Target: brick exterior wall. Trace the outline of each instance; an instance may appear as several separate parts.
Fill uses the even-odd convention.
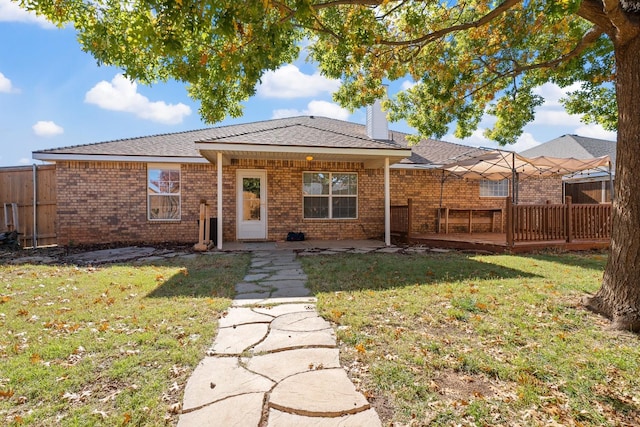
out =
[[[148,221],[147,216],[147,164],[131,162],[89,162],[71,161],[56,163],[56,178],[58,190],[57,211],[58,245],[106,243],[116,242],[121,243],[197,242],[200,201],[204,199],[210,204],[212,216],[216,216],[217,208],[216,204],[217,174],[215,164],[181,164],[181,221]],[[324,239],[328,240],[382,238],[384,234],[384,173],[382,169],[364,169],[363,163],[271,160],[232,160],[231,165],[223,166],[223,240],[236,241],[236,178],[238,170],[259,169],[267,171],[267,240],[283,240],[289,231],[304,232],[308,239]],[[442,207],[505,207],[506,198],[480,198],[478,181],[449,177],[441,187],[442,172],[434,170],[391,169],[391,205],[405,205],[408,198],[413,198],[414,220],[412,232],[435,232],[442,188]],[[358,176],[358,218],[334,220],[303,219],[302,173],[313,172],[356,172]],[[547,200],[561,202],[561,185],[559,179],[523,180],[520,187],[520,203],[543,203]]]
[[[519,189],[518,200],[519,204],[544,204],[548,201],[553,204],[559,204],[563,203],[562,194],[562,178],[558,176],[558,177],[533,178],[522,180],[519,184]]]
[[[56,167],[56,179],[58,191],[57,206],[57,232],[59,245],[121,242],[123,243],[196,242],[198,237],[197,221],[199,217],[199,204],[201,198],[212,198],[215,193],[215,168],[210,165],[185,164],[181,166],[181,201],[182,209],[180,221],[147,221],[147,164],[130,162],[77,162],[57,162]]]

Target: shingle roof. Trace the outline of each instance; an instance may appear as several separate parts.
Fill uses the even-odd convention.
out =
[[[600,157],[607,155],[611,158],[612,164],[615,165],[616,157],[616,142],[614,141],[578,136],[577,135],[564,135],[525,151],[520,154],[527,157],[545,156],[558,157],[570,157],[582,159]]]
[[[38,154],[61,155],[132,156],[190,158],[203,158],[195,147],[195,142],[206,143],[245,144],[305,146],[339,148],[388,149],[395,150],[411,148],[413,153],[410,158],[402,160],[402,164],[441,164],[448,163],[450,159],[474,149],[472,147],[429,139],[421,141],[418,145],[410,147],[405,133],[391,131],[389,140],[374,140],[367,137],[365,125],[322,117],[303,116],[297,117],[255,122],[174,133],[155,135],[35,151],[34,156]]]

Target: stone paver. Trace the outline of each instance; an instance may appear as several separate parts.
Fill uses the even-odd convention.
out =
[[[244,358],[243,362],[248,370],[255,372],[268,378],[274,381],[280,381],[292,375],[317,369],[336,368],[340,368],[339,357],[339,350],[336,348],[309,348],[290,350],[284,352],[270,353],[249,358]]]
[[[371,407],[365,397],[355,389],[355,387],[348,377],[344,369],[339,368],[311,371],[294,375],[286,378],[277,384],[270,394],[269,406],[284,412],[307,416],[320,416],[324,414],[331,417],[336,417],[344,415],[358,413]]]
[[[204,407],[198,410],[181,414],[177,426],[179,427],[212,426],[236,427],[257,426],[260,424],[262,417],[262,406],[264,399],[264,393],[248,393],[235,396]]]
[[[374,409],[370,409],[356,414],[337,417],[307,417],[271,409],[269,413],[269,426],[272,427],[365,427],[373,427],[381,425],[379,418]]]
[[[381,427],[379,416],[350,380],[340,364],[335,332],[329,323],[317,314],[315,300],[306,286],[307,277],[296,258],[296,254],[289,250],[261,250],[254,244],[250,268],[243,280],[235,286],[237,294],[230,308],[218,319],[218,334],[207,355],[198,366],[186,385],[182,411],[178,427],[212,426],[275,427],[314,426],[318,427],[351,426]],[[321,253],[344,253],[339,250],[325,251]]]
[[[247,349],[259,343],[267,337],[269,325],[262,323],[239,325],[235,327],[220,328],[214,344],[209,351],[209,355],[238,355]]]
[[[206,357],[196,368],[185,389],[183,404],[183,411],[189,411],[195,408],[199,408],[230,397],[242,394],[260,392],[264,393],[268,391],[275,385],[274,381],[252,372],[239,365],[237,358]]]

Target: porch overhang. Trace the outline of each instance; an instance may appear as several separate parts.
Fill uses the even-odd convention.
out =
[[[214,164],[217,158],[217,154],[221,152],[224,165],[229,165],[232,159],[283,160],[342,162],[362,162],[366,169],[382,169],[385,165],[385,159],[389,159],[389,164],[397,163],[411,155],[411,149],[391,148],[360,148],[338,147],[326,147],[295,145],[273,145],[196,142],[196,148],[202,156]]]

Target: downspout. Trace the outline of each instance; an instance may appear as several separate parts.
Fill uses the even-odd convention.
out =
[[[217,156],[217,225],[217,249],[222,251],[223,243],[223,188],[222,153],[218,151]]]
[[[391,245],[390,220],[391,213],[390,204],[390,179],[389,162],[389,158],[385,156],[384,167],[384,199],[385,233],[385,243],[386,247]]]
[[[35,249],[37,248],[37,168],[36,163],[32,165],[33,170],[32,174],[33,184],[33,216],[32,237],[32,248]]]
[[[442,171],[441,183],[440,194],[439,207],[437,216],[438,226],[437,224],[438,229],[438,233],[440,230],[440,226],[442,218],[443,196],[443,191],[444,183],[446,179],[445,172],[444,168]]]

